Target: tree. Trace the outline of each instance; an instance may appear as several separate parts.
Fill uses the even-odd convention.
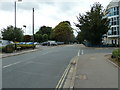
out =
[[[42,35],[47,34],[48,35],[48,39],[50,39],[50,35],[52,30],[52,27],[44,26],[42,26],[39,30],[39,31],[35,33],[37,34],[41,34]]]
[[[81,32],[79,32],[76,38],[79,43],[82,43],[84,40],[83,36]]]
[[[61,41],[66,43],[70,42],[73,38],[73,30],[71,26],[69,21],[65,21],[61,22],[53,29],[52,36],[56,41]]]
[[[46,34],[44,34],[42,38],[43,38],[43,41],[48,41],[48,35]]]
[[[103,8],[100,3],[94,3],[93,6],[92,6],[90,11],[86,12],[87,13],[83,15],[79,14],[79,17],[77,17],[79,23],[75,25],[77,26],[75,27],[77,27],[82,31],[78,34],[79,36],[77,37],[81,37],[78,39],[83,38],[79,41],[84,40],[88,40],[86,41],[90,42],[94,45],[100,44],[102,40],[102,35],[107,33],[107,32],[109,29],[109,22],[107,18],[103,18],[104,14],[103,13]]]
[[[8,26],[5,30],[5,27],[2,32],[1,30],[2,35],[4,40],[17,41],[22,41],[23,37],[23,30],[20,28],[16,28],[16,29],[12,26]]]
[[[43,39],[42,34],[37,34],[33,35],[35,36],[35,41],[40,43],[41,41],[42,43]]]

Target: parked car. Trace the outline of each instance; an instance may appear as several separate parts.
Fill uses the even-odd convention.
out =
[[[47,46],[48,44],[48,42],[44,42],[40,44],[43,46]]]
[[[14,42],[7,40],[0,40],[0,47],[4,47],[11,44],[14,44]]]
[[[8,53],[10,53],[14,51],[14,42],[7,40],[0,40],[0,51]]]
[[[57,42],[58,45],[63,45],[65,43],[63,42]]]
[[[35,42],[34,43],[35,45],[39,45],[41,43]]]
[[[56,46],[57,45],[56,41],[48,41],[48,45],[51,46]]]

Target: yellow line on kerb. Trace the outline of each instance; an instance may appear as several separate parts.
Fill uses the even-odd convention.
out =
[[[62,89],[62,86],[66,77],[68,72],[70,68],[70,63],[65,70],[57,85],[55,89],[56,90],[60,89],[61,87]]]

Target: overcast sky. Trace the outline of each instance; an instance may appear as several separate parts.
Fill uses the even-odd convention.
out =
[[[96,2],[100,2],[104,8],[109,4],[111,0],[32,0],[22,0],[22,2],[17,2],[17,27],[23,28],[23,29],[25,32],[25,34],[32,34],[32,8],[35,8],[35,32],[38,31],[39,28],[44,25],[49,26],[53,28],[60,22],[62,21],[66,21],[67,20],[71,22],[73,28],[75,28],[73,22],[77,23],[77,18],[75,17],[79,15],[79,13],[84,13],[89,10],[90,10],[90,6],[91,6]],[[0,0],[0,30],[7,27],[7,26],[12,25],[14,26],[14,1],[16,0]],[[27,26],[26,29],[22,26],[25,25]]]

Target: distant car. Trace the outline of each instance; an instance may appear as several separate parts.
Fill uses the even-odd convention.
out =
[[[48,41],[48,44],[51,46],[56,46],[57,45],[56,41]]]
[[[40,44],[43,46],[47,46],[48,44],[48,42],[44,42]]]
[[[39,43],[38,42],[34,42],[35,45],[39,45]]]
[[[65,43],[63,42],[55,42],[59,45],[63,45]]]

